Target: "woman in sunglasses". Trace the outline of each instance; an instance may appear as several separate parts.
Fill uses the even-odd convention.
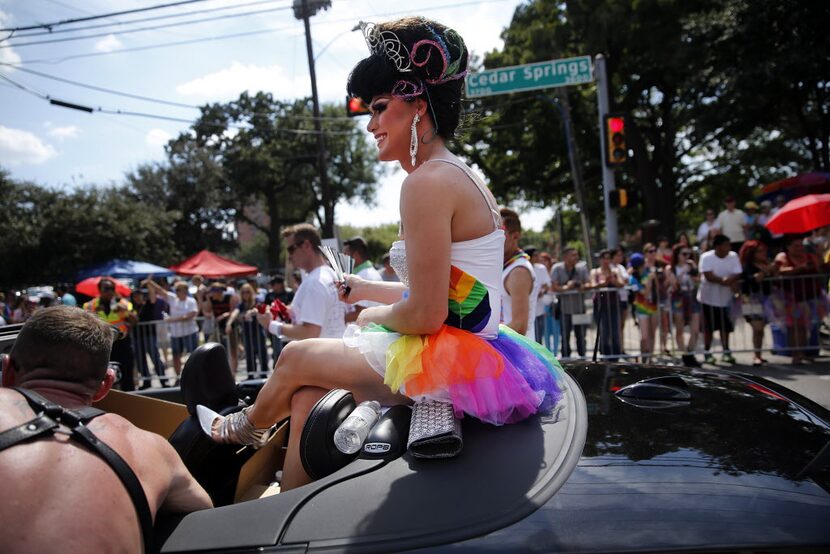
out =
[[[684,365],[691,367],[700,367],[693,353],[698,341],[699,335],[701,307],[696,298],[697,267],[692,259],[692,252],[690,246],[678,244],[673,247],[671,262],[668,272],[671,303],[671,311],[674,325],[677,348],[683,353],[682,358]],[[684,332],[687,324],[689,328],[689,339],[687,343],[684,339]]]

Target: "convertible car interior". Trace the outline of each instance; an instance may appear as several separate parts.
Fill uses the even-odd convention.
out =
[[[529,514],[547,501],[569,476],[579,458],[585,438],[585,405],[581,394],[569,394],[556,412],[503,428],[483,424],[468,418],[463,421],[464,453],[454,459],[424,460],[411,457],[406,451],[411,409],[403,404],[387,409],[365,443],[385,446],[348,457],[333,446],[333,432],[356,405],[350,392],[338,388],[329,392],[313,407],[301,436],[301,458],[306,471],[316,479],[312,484],[281,493],[275,476],[282,467],[289,428],[287,420],[279,424],[270,442],[258,450],[214,443],[203,433],[196,415],[196,404],[202,404],[222,414],[235,412],[253,401],[264,380],[235,383],[222,345],[206,344],[190,356],[183,370],[180,388],[150,390],[139,393],[113,392],[95,406],[123,416],[141,428],[166,436],[191,472],[212,497],[216,508],[186,515],[159,514],[156,523],[156,549],[162,552],[221,550],[275,549],[391,551],[456,541],[501,528]],[[423,474],[430,475],[430,487],[423,487]],[[579,388],[569,377],[569,392]],[[442,490],[441,501],[436,503],[435,490]]]

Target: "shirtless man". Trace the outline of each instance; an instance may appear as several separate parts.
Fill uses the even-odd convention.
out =
[[[111,467],[100,457],[65,434],[47,434],[40,438],[15,444],[0,451],[0,481],[3,492],[0,498],[0,543],[4,552],[141,552],[142,535],[137,511],[124,485]],[[108,365],[113,336],[110,326],[92,314],[65,305],[40,310],[30,318],[20,332],[10,355],[3,360],[0,394],[0,433],[32,420],[35,414],[22,394],[7,387],[18,387],[35,392],[67,409],[81,409],[104,397],[112,386],[115,375]],[[139,429],[117,414],[105,414],[90,420],[87,428],[124,459],[141,483],[153,520],[159,511],[187,512],[213,507],[209,496],[188,472],[172,446],[163,437]]]

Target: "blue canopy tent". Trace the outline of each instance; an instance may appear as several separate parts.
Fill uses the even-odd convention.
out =
[[[135,280],[143,279],[151,275],[155,277],[168,277],[176,274],[170,269],[147,262],[132,260],[114,259],[103,263],[92,266],[85,267],[77,272],[76,277],[79,281],[89,277],[100,276],[105,275],[117,278],[127,278]]]

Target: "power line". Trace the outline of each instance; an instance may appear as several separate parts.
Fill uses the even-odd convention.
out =
[[[63,29],[51,30],[15,35],[17,39],[48,35],[53,36],[57,34],[70,33],[103,28],[138,23],[168,19],[200,14],[248,7],[266,4],[271,4],[283,0],[261,0],[243,4],[231,5],[205,9],[201,10],[194,10],[164,15],[135,19],[124,21],[114,21],[109,23],[105,23],[70,29]]]
[[[232,38],[238,38],[272,33],[282,31],[289,28],[281,28],[277,29],[267,29],[222,35],[164,43],[152,44],[150,45],[113,50],[106,52],[95,52],[73,55],[55,59],[45,59],[23,60],[19,64],[42,63],[55,64],[70,60],[83,58],[94,57],[129,52],[141,51],[174,46],[181,46],[191,44],[221,40]]]
[[[133,9],[79,18],[68,19],[50,23],[39,24],[27,26],[10,28],[0,28],[0,32],[9,32],[14,33],[20,31],[39,29],[50,29],[57,26],[111,17],[116,16],[155,10],[183,5],[203,2],[208,0],[181,0],[181,1]]]
[[[2,62],[0,62],[0,66],[5,66],[40,77],[69,84],[103,93],[116,95],[149,102],[191,109],[201,109],[201,106],[139,95],[88,84],[47,74],[26,68]],[[320,116],[320,120],[350,120],[351,118],[347,116]],[[292,115],[288,115],[284,117],[292,119],[313,120],[314,116]],[[268,115],[267,113],[255,112],[251,115]]]
[[[95,107],[95,108],[57,99],[47,94],[41,93],[0,73],[0,78],[8,82],[17,88],[48,102],[53,105],[90,113],[97,112],[106,114],[130,116],[191,124],[196,120],[136,111]],[[318,131],[311,129],[288,129],[277,127],[273,131],[286,134],[297,135],[316,135]],[[362,136],[358,129],[348,131],[324,130],[320,132],[327,135]],[[223,125],[204,122],[201,124],[223,129]],[[246,125],[228,125],[227,128],[240,129],[245,129]],[[293,116],[287,114],[286,119],[291,119]]]
[[[80,87],[101,92],[135,99],[150,102],[185,108],[199,109],[199,106],[144,96],[83,83],[60,77],[50,75],[26,68],[0,62],[0,65],[13,67],[17,70],[38,76],[44,78],[69,84]]]
[[[170,28],[207,22],[247,16],[286,10],[291,9],[289,5],[280,7],[263,9],[240,13],[222,15],[188,21],[184,21],[159,25],[92,34],[88,35],[67,37],[45,40],[41,40],[0,45],[0,48],[18,48],[23,47],[76,41],[81,40],[105,37],[112,35],[119,35]]]
[[[39,63],[57,64],[69,60],[109,55],[191,44],[260,35],[295,29],[295,26],[270,29],[265,29],[185,40],[166,43],[160,43],[142,46],[112,50],[107,52],[95,52],[73,55],[60,58],[45,58],[20,61],[20,64]],[[500,3],[508,0],[475,0],[464,2],[459,2],[421,9],[423,11],[430,11],[490,3]],[[318,22],[316,26],[352,22],[368,16],[358,15],[347,18]],[[372,17],[386,17],[411,13],[411,10],[406,10],[373,15]]]

